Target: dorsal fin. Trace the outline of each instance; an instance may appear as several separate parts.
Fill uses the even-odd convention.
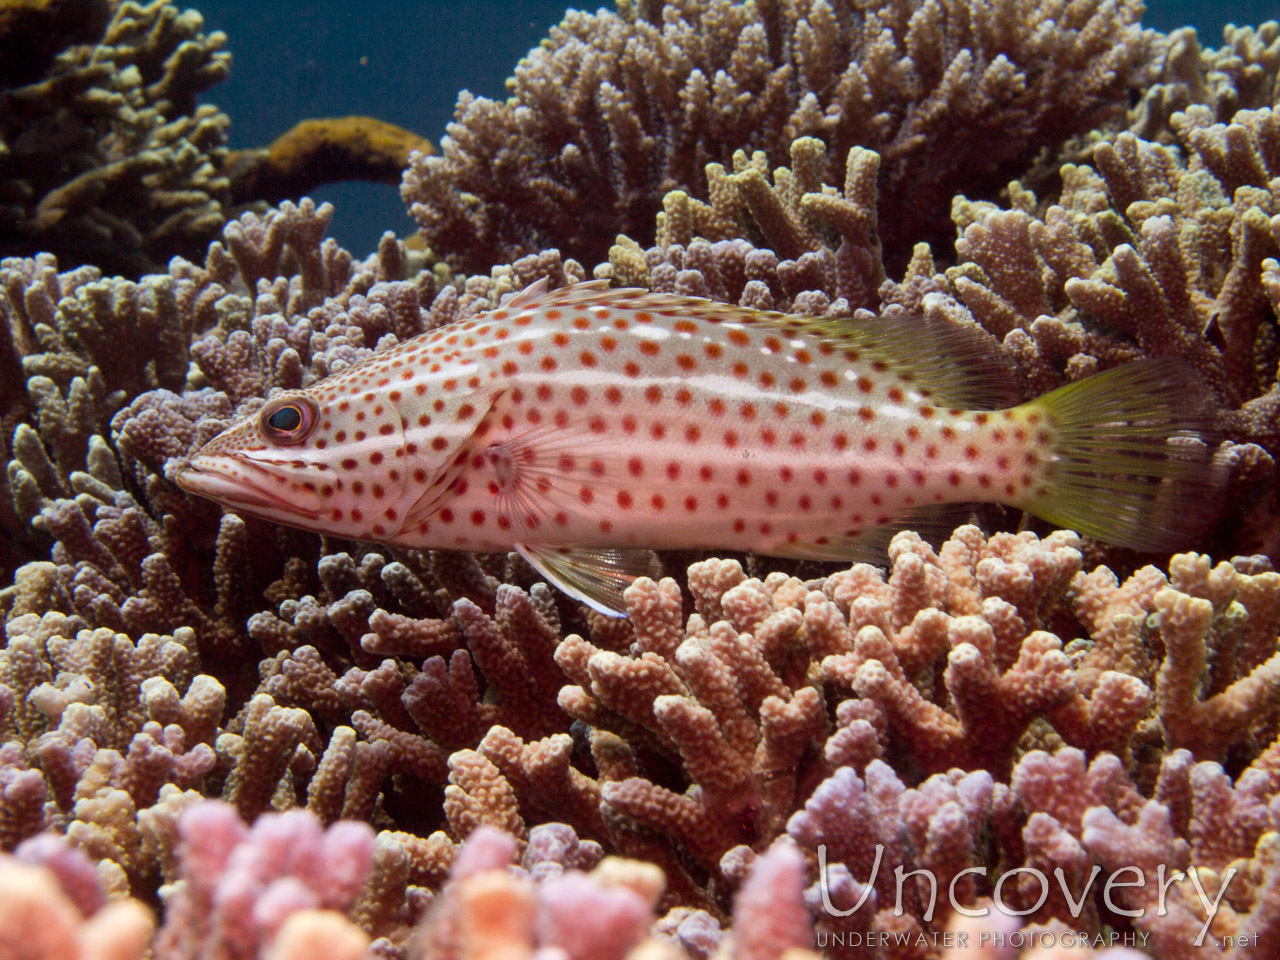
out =
[[[1013,372],[1001,357],[999,341],[979,325],[955,322],[938,317],[907,314],[861,318],[820,318],[765,311],[676,294],[656,293],[640,288],[610,288],[607,281],[598,279],[549,290],[542,279],[511,298],[503,307],[524,309],[592,305],[673,315],[718,324],[768,326],[788,336],[816,337],[844,349],[855,349],[872,362],[882,362],[891,372],[909,375],[921,386],[932,391],[938,404],[972,410],[1000,409],[1018,404],[1022,398]]]

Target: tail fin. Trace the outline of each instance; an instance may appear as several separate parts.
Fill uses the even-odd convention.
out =
[[[1024,405],[1021,410],[1045,413],[1053,429],[1049,463],[1035,492],[1019,505],[1046,520],[1111,543],[1143,551],[1183,548],[1212,521],[1217,507],[1215,495],[1220,484],[1214,461],[1215,436],[1210,396],[1186,364],[1172,357],[1134,362],[1063,387]]]

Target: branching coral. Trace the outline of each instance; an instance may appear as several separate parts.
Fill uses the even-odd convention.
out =
[[[506,103],[463,95],[439,158],[417,156],[401,188],[429,243],[460,265],[479,270],[553,244],[578,259],[598,261],[617,232],[646,236],[659,198],[668,190],[697,188],[706,163],[727,161],[735,149],[760,149],[776,164],[792,139],[812,134],[830,145],[831,166],[822,172],[839,183],[850,146],[879,150],[886,161],[881,183],[887,241],[895,247],[936,223],[936,214],[962,182],[997,187],[1041,149],[1088,129],[1123,106],[1124,91],[1140,72],[1148,40],[1136,25],[1139,7],[1128,2],[983,6],[964,2],[901,0],[872,9],[842,0],[795,0],[755,4],[683,1],[663,3],[620,3],[617,12],[570,13],[517,68]]]
[[[175,254],[196,255],[221,229],[230,197],[228,182],[221,172],[228,118],[210,105],[196,105],[198,95],[225,77],[230,64],[223,33],[202,33],[203,20],[193,9],[182,13],[167,0],[153,0],[145,5],[111,0],[70,18],[60,34],[64,45],[38,75],[10,76],[0,109],[0,141],[5,145],[0,170],[5,206],[0,235],[8,253],[55,252],[68,265],[87,263],[133,277],[157,268]],[[98,32],[86,37],[85,27],[97,22]]]

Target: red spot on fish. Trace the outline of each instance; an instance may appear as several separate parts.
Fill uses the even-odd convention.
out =
[[[723,353],[723,349],[719,343],[708,343],[704,345],[704,351],[709,358],[714,359],[719,359]]]
[[[873,437],[868,437],[863,442],[863,448],[868,452],[872,452],[877,448],[878,444],[877,440]]]
[[[640,376],[641,370],[640,365],[632,361],[628,361],[624,366],[624,371],[627,376],[632,378]]]
[[[353,470],[357,468],[358,464],[354,458],[344,458],[341,462],[342,469]]]
[[[949,484],[954,487],[960,485],[961,481],[961,477],[959,473],[955,471],[951,471],[948,475],[947,479]]]
[[[628,460],[628,469],[632,476],[638,477],[642,475],[643,471],[643,464],[640,458],[636,457],[633,457]]]
[[[691,372],[695,369],[697,364],[695,359],[692,355],[686,354],[681,354],[676,357],[677,366],[684,372]]]
[[[749,375],[749,368],[747,364],[743,362],[735,362],[732,367],[732,371],[736,378],[743,379]]]
[[[432,441],[431,445],[434,450],[439,451],[444,449],[447,447],[448,443],[447,439],[442,436],[437,436]]]
[[[655,510],[661,510],[664,508],[665,502],[661,494],[653,494],[650,501],[651,507]]]
[[[674,395],[676,402],[682,406],[686,406],[690,404],[692,400],[691,392],[686,388],[679,388]]]
[[[578,495],[580,500],[585,504],[591,504],[594,499],[594,492],[589,488],[585,486],[579,488]]]
[[[617,503],[620,508],[627,509],[632,506],[633,499],[631,493],[628,491],[624,490],[618,492],[616,497]]]
[[[690,512],[696,511],[698,504],[697,498],[693,496],[689,496],[685,498],[684,505],[686,510]]]
[[[581,386],[574,386],[570,392],[571,401],[576,405],[580,406],[586,404],[588,399],[588,395],[586,389]]]
[[[639,343],[638,349],[644,356],[655,356],[661,351],[661,347],[657,342],[649,340],[644,340]]]
[[[677,480],[681,473],[681,468],[679,463],[675,461],[672,461],[667,464],[666,473],[669,479],[673,481]]]
[[[759,382],[762,387],[771,388],[775,385],[776,379],[771,372],[766,371],[759,374]]]
[[[541,369],[547,372],[551,372],[555,370],[558,365],[556,360],[552,357],[548,355],[543,357],[540,362]]]
[[[772,489],[765,492],[765,501],[768,506],[776,506],[778,502],[778,493]]]
[[[617,340],[611,336],[605,335],[600,338],[600,345],[603,350],[607,352],[613,351],[617,345]]]
[[[790,379],[789,386],[792,392],[801,393],[807,388],[807,382],[801,378],[798,377]]]
[[[933,417],[935,413],[935,408],[931,406],[926,405],[919,408],[919,415],[923,418],[928,419]]]
[[[584,350],[579,355],[579,361],[582,366],[590,368],[595,366],[597,362],[595,355],[591,351]]]
[[[698,442],[701,437],[701,429],[695,425],[688,425],[685,429],[685,438],[687,442],[694,443]]]
[[[570,341],[569,335],[562,331],[554,334],[552,338],[553,344],[558,347],[566,347]]]

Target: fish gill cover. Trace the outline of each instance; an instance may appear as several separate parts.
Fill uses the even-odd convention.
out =
[[[0,356],[6,645],[0,657],[0,924],[13,957],[507,957],[781,957],[783,953],[958,958],[963,947],[1024,952],[1132,946],[1156,957],[1261,956],[1274,950],[1280,916],[1280,674],[1275,473],[1280,233],[1280,25],[1228,29],[1221,48],[1202,48],[1192,32],[1150,33],[1125,4],[884,3],[871,12],[829,2],[647,3],[568,20],[521,68],[509,104],[464,101],[430,186],[422,157],[405,174],[430,249],[389,236],[363,260],[324,238],[332,210],[305,201],[237,215],[203,254],[131,280],[41,254],[0,263]],[[280,391],[296,391],[422,333],[499,308],[504,298],[544,278],[551,289],[587,280],[831,319],[880,314],[979,327],[995,340],[1029,398],[1138,358],[1177,358],[1211,394],[1226,485],[1216,526],[1177,555],[1138,556],[997,511],[930,542],[908,531],[892,538],[885,568],[781,566],[751,558],[664,555],[665,573],[625,589],[626,619],[609,618],[553,592],[522,557],[384,548],[276,526],[185,495],[168,477],[201,445]],[[161,3],[110,5],[114,16],[191,23]],[[576,98],[574,63],[598,96]],[[546,99],[558,86],[570,115]]]

